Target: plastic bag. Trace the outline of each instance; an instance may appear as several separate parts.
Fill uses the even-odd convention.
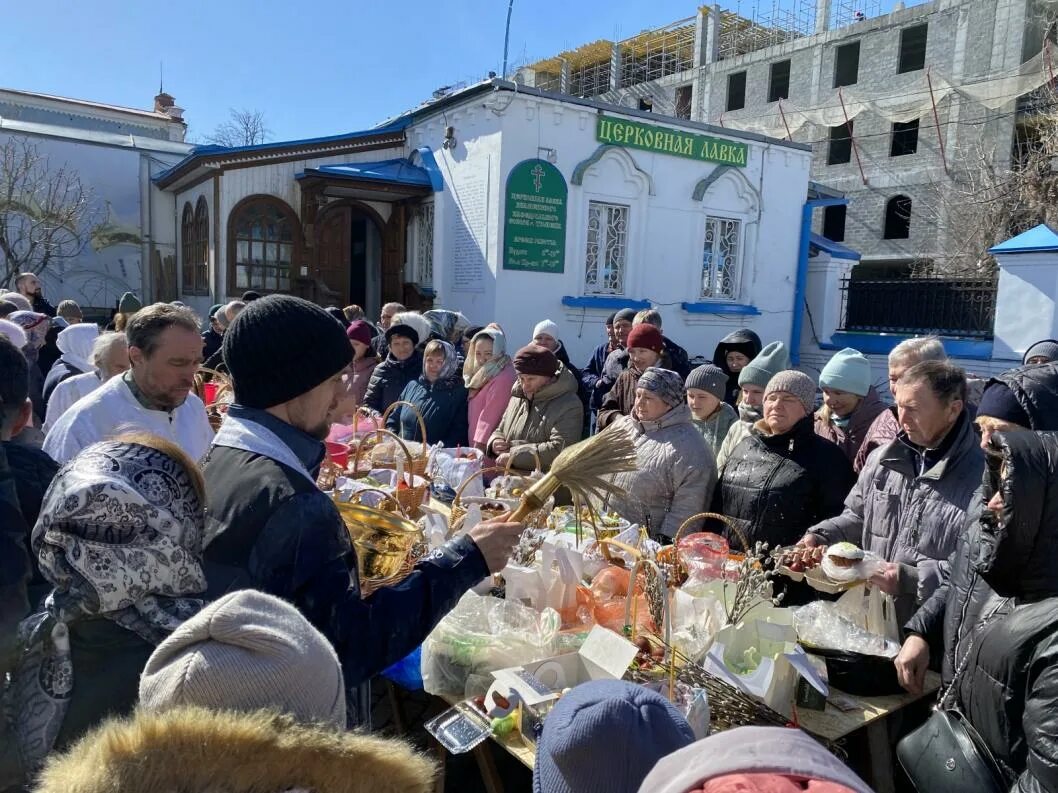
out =
[[[820,567],[827,578],[834,582],[845,583],[868,580],[876,573],[885,570],[885,561],[872,552],[866,551],[862,560],[851,566],[841,566],[832,561],[830,557],[824,554]]]
[[[707,737],[710,729],[710,708],[706,689],[689,686],[681,681],[676,681],[671,702],[684,716],[691,727],[697,741]],[[660,680],[645,684],[645,687],[656,692],[669,699],[669,684],[667,680]]]
[[[471,480],[463,491],[464,496],[479,497],[483,495],[483,488],[481,477],[473,476],[482,470],[484,453],[471,447],[444,448],[436,447],[431,450],[428,472],[433,480],[442,482],[455,491],[467,480]]]
[[[893,658],[899,653],[900,647],[899,643],[877,634],[871,633],[861,627],[843,611],[836,602],[816,601],[801,607],[793,608],[794,622],[799,640],[805,644],[812,647]]]
[[[421,646],[407,656],[383,671],[381,675],[405,689],[411,691],[418,691],[423,689],[423,683],[421,671]]]
[[[430,634],[423,645],[421,667],[424,689],[430,694],[465,697],[468,678],[472,675],[485,676],[496,670],[543,659],[557,654],[556,637],[560,627],[560,616],[552,608],[538,612],[517,603],[468,592]]]
[[[608,566],[598,573],[593,580],[591,590],[596,600],[594,615],[596,623],[618,633],[622,633],[626,623],[626,604],[630,586],[630,572],[623,568]],[[652,617],[647,599],[641,582],[636,580],[634,598],[628,619],[633,620],[636,633],[643,631],[657,633],[657,627]]]
[[[699,662],[711,647],[720,629],[726,624],[727,616],[723,604],[719,598],[713,595],[707,595],[696,597],[682,590],[677,590],[670,613],[671,625],[671,635],[670,642],[694,662]]]

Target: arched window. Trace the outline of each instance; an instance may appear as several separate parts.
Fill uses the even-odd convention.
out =
[[[185,203],[182,214],[181,227],[181,251],[182,293],[187,294],[209,294],[208,271],[209,229],[209,212],[204,196],[199,198],[193,211],[190,202]]]
[[[229,219],[229,255],[228,292],[235,293],[251,289],[260,292],[287,292],[290,288],[291,268],[296,260],[299,236],[298,219],[289,206],[278,199],[267,196],[256,196],[244,200],[234,208]]]
[[[912,200],[909,196],[898,195],[887,201],[884,222],[884,239],[909,239]]]

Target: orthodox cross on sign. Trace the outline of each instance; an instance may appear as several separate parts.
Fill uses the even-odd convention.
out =
[[[542,182],[545,173],[541,165],[537,164],[530,172],[533,177],[534,189],[538,194],[542,189]]]

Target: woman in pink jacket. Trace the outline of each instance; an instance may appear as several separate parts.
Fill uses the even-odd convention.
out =
[[[469,441],[475,448],[485,451],[488,440],[499,424],[510,399],[516,376],[512,362],[506,351],[506,339],[502,330],[493,325],[486,328],[475,335],[468,348],[464,368],[464,380],[469,393]]]

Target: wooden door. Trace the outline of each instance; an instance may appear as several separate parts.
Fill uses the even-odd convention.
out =
[[[316,302],[325,305],[346,306],[349,302],[352,209],[347,206],[340,206],[325,211],[317,222],[317,264],[314,275],[315,279]]]

